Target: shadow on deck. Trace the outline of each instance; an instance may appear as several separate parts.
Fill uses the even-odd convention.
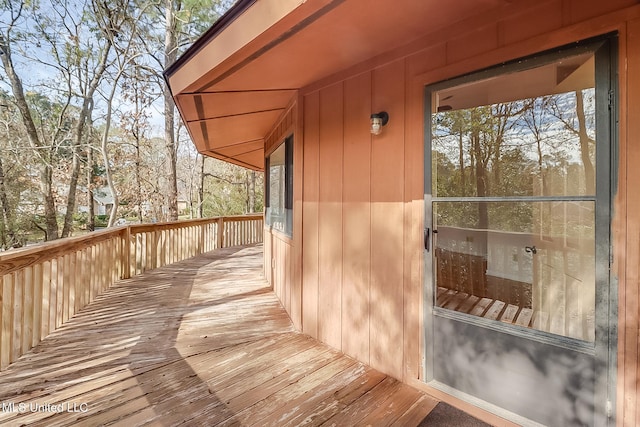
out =
[[[0,374],[0,425],[178,425],[389,425],[418,425],[437,402],[430,397],[376,371],[294,330],[289,318],[262,277],[262,246],[222,249],[153,271],[117,284]]]

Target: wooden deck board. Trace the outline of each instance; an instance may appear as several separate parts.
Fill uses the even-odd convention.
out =
[[[150,272],[117,284],[0,374],[0,402],[15,404],[15,411],[0,411],[0,425],[68,426],[123,425],[171,426],[176,425],[354,425],[360,420],[374,423],[378,420],[385,425],[417,425],[435,405],[434,399],[295,331],[288,316],[262,277],[262,247],[257,246],[220,250]],[[45,406],[47,410],[31,411],[29,404]],[[26,405],[27,410],[20,414],[19,404]],[[55,405],[64,405],[61,413]]]
[[[397,392],[400,386],[399,382],[393,378],[387,377],[370,390],[368,391],[342,410],[337,414],[320,425],[325,426],[337,427],[347,425],[361,425],[360,421],[376,409]]]

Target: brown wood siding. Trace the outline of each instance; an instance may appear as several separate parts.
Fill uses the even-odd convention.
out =
[[[283,142],[285,138],[293,132],[294,128],[295,113],[296,109],[294,104],[281,116],[277,123],[265,139],[265,152],[267,155],[278,147]]]
[[[442,31],[443,36],[414,42],[403,51],[387,53],[303,89],[302,118],[304,141],[302,196],[302,330],[391,375],[418,386],[422,368],[422,315],[423,141],[423,86],[524,56],[615,31],[620,33],[619,94],[620,109],[618,182],[613,219],[614,274],[619,286],[619,329],[617,419],[621,425],[640,425],[639,397],[637,381],[639,363],[640,245],[640,186],[628,184],[640,182],[640,121],[640,7],[633,1],[600,2],[594,1],[554,0],[534,3],[520,2],[505,6],[505,14],[466,20]],[[368,114],[384,109],[392,116],[381,137],[368,135]]]
[[[389,122],[380,135],[372,138],[371,211],[371,241],[372,245],[371,256],[372,269],[371,274],[371,364],[398,378],[402,378],[403,334],[403,276],[404,238],[403,215],[404,187],[404,148],[405,142],[404,61],[399,61],[373,71],[372,81],[373,111],[386,110],[390,116]]]
[[[403,176],[405,159],[405,75],[404,62],[397,62],[373,72],[362,74],[304,97],[304,126],[305,144],[303,211],[303,314],[305,322],[312,322],[308,327],[303,322],[303,330],[311,335],[317,321],[318,337],[329,344],[398,378],[403,376],[404,249],[405,193]],[[373,110],[386,110],[392,118],[381,136],[372,137],[369,131],[369,116]],[[314,317],[315,306],[319,313]]]
[[[303,202],[302,217],[303,221],[302,238],[302,258],[303,332],[317,339],[318,335],[318,272],[319,268],[318,259],[318,221],[319,185],[319,92],[304,97],[303,114],[304,118],[303,189]]]
[[[272,232],[267,229],[265,233],[265,265],[270,270],[267,275],[267,279],[275,293],[290,317],[294,307],[300,303],[300,301],[294,301],[291,297],[294,282],[293,277],[293,259],[292,243],[290,239],[278,232]]]
[[[319,268],[318,303],[318,335],[319,339],[336,348],[341,348],[342,294],[342,239],[343,231],[342,227],[343,143],[343,84],[339,83],[326,89],[320,93],[319,135],[319,194],[318,217],[318,262]]]
[[[369,132],[369,122],[368,118],[371,113],[371,73],[366,73],[344,82],[345,103],[344,118],[344,153],[343,162],[344,174],[343,197],[343,219],[344,223],[343,244],[343,283],[343,303],[346,308],[342,323],[342,352],[369,364],[370,321],[371,229],[371,187],[369,179],[361,179],[371,175],[371,146],[372,138]]]
[[[294,176],[293,189],[293,237],[294,241],[292,249],[292,259],[291,264],[292,272],[291,295],[291,303],[292,307],[290,313],[291,318],[294,325],[298,331],[302,331],[303,326],[303,317],[302,268],[303,203],[303,164],[304,160],[303,127],[303,118],[297,105],[302,105],[303,101],[303,97],[298,97],[296,101],[296,106],[293,110],[293,124],[294,128],[293,169]]]
[[[264,232],[264,239],[263,243],[264,247],[264,270],[265,278],[272,288],[274,288],[273,278],[272,271],[272,236],[270,231],[268,227],[265,227]]]
[[[301,223],[302,213],[294,209],[294,235],[290,237],[265,227],[264,253],[265,277],[290,317],[295,326],[300,330],[302,329],[302,304],[300,267],[298,268],[296,277],[296,264],[301,265],[301,243],[293,243],[301,239]],[[276,149],[289,135],[294,135],[294,203],[300,204],[301,200],[302,174],[302,136],[296,136],[298,115],[298,108],[295,100],[282,115],[265,139],[265,152],[267,156]]]

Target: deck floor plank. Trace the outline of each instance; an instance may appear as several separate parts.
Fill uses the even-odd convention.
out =
[[[0,412],[0,425],[71,426],[121,425],[126,426],[223,425],[354,425],[360,422],[416,426],[436,404],[433,398],[344,355],[338,351],[295,331],[290,319],[262,276],[262,246],[257,246],[219,250],[149,272],[137,277],[119,282],[0,374],[0,402],[15,404],[15,410]],[[30,411],[29,404],[49,406],[49,410]],[[63,405],[66,411],[60,412],[53,405]],[[19,412],[19,404],[26,405],[27,411]]]
[[[314,400],[304,403],[301,407],[300,413],[288,420],[286,424],[291,426],[298,425],[319,425],[334,416],[381,382],[385,378],[384,374],[367,367],[356,379],[347,383],[345,387],[325,396],[321,401]]]
[[[425,395],[419,398],[407,411],[391,424],[392,427],[399,427],[419,425],[426,416],[434,409],[438,402],[437,400],[429,396]]]
[[[382,427],[386,427],[391,425],[407,411],[411,408],[411,406],[419,400],[423,396],[417,395],[413,389],[402,383],[394,394],[392,399],[388,399],[360,421],[359,423],[363,425],[374,425]]]
[[[336,427],[348,425],[360,425],[360,421],[397,392],[400,385],[398,381],[390,377],[386,378],[335,415],[319,425],[326,426]]]

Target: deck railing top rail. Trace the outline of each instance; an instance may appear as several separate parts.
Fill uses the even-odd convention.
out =
[[[14,249],[0,253],[0,275],[5,275],[29,266],[56,258],[72,250],[81,250],[87,247],[93,246],[105,240],[111,239],[116,236],[123,236],[126,232],[126,227],[115,228],[97,231],[85,235],[56,240],[22,248]]]

